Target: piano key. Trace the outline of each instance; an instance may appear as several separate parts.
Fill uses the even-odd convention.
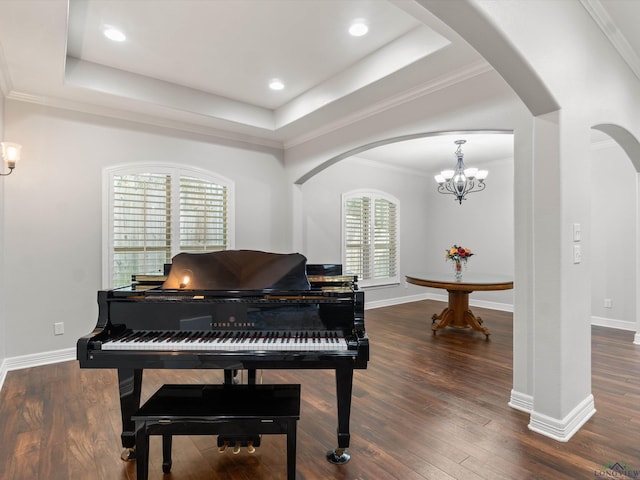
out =
[[[279,331],[207,331],[135,331],[126,333],[116,338],[103,342],[102,350],[133,350],[178,351],[256,351],[341,351],[348,350],[347,341],[336,332]]]

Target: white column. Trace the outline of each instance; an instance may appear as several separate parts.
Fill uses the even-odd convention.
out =
[[[534,118],[534,179],[533,258],[534,268],[533,279],[535,296],[533,306],[533,409],[531,413],[529,429],[560,441],[567,441],[595,412],[591,383],[590,277],[588,255],[588,224],[590,216],[589,186],[589,128],[581,123],[578,110],[572,117],[565,111],[559,111]],[[575,222],[584,225],[579,245],[582,250],[581,263],[574,263],[574,243],[572,227]]]
[[[516,252],[514,256],[514,302],[513,325],[513,386],[510,396],[509,405],[513,408],[530,413],[533,408],[533,276],[534,269],[533,252],[533,149],[532,141],[533,119],[529,118],[515,129],[514,134],[514,242]]]

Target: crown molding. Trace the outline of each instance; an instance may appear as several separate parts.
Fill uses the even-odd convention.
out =
[[[492,70],[491,66],[485,60],[480,60],[457,70],[373,104],[364,109],[359,110],[334,122],[330,123],[285,142],[256,136],[238,133],[203,125],[181,121],[159,116],[145,114],[92,104],[53,97],[43,96],[13,91],[8,87],[4,97],[8,99],[110,118],[120,119],[142,124],[201,135],[208,138],[269,148],[281,151],[309,141],[381,113],[395,107],[444,89]],[[1,71],[2,62],[0,60],[0,81],[2,76]]]
[[[581,3],[611,43],[631,69],[636,76],[640,79],[640,58],[637,54],[621,31],[617,27],[615,23],[602,4],[601,0],[580,0]]]
[[[478,60],[459,69],[390,97],[359,110],[334,122],[329,123],[320,128],[316,129],[284,142],[285,150],[304,143],[361,121],[403,104],[411,102],[422,97],[447,88],[482,74],[493,70],[492,66],[484,60]]]
[[[216,128],[172,119],[102,106],[52,97],[34,95],[21,92],[11,91],[6,95],[6,99],[35,104],[109,118],[128,121],[136,123],[194,134],[214,140],[263,147],[281,152],[283,148],[282,142],[255,136],[237,133]]]

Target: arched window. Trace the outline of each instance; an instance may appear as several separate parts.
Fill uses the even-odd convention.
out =
[[[106,207],[103,215],[108,244],[103,248],[104,268],[103,283],[106,289],[130,284],[132,274],[162,273],[164,264],[169,263],[172,257],[181,252],[200,252],[224,250],[233,248],[234,229],[232,218],[233,182],[217,175],[199,170],[167,165],[146,165],[106,169],[104,178],[107,195]]]
[[[384,285],[388,284],[399,283],[399,249],[398,242],[399,220],[399,203],[397,199],[383,192],[367,190],[358,190],[343,194],[342,202],[343,210],[342,248],[343,272],[358,275],[358,283],[362,286]]]

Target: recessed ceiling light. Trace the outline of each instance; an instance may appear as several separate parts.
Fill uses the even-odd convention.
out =
[[[105,26],[104,30],[103,31],[104,35],[109,39],[113,41],[120,42],[122,42],[126,40],[126,35],[121,31],[113,27],[109,26]]]
[[[272,79],[269,84],[269,88],[273,90],[283,90],[285,86],[284,85],[281,81],[277,79]]]
[[[353,36],[359,37],[364,35],[368,33],[368,26],[363,19],[358,19],[353,22],[349,28],[349,33]]]

